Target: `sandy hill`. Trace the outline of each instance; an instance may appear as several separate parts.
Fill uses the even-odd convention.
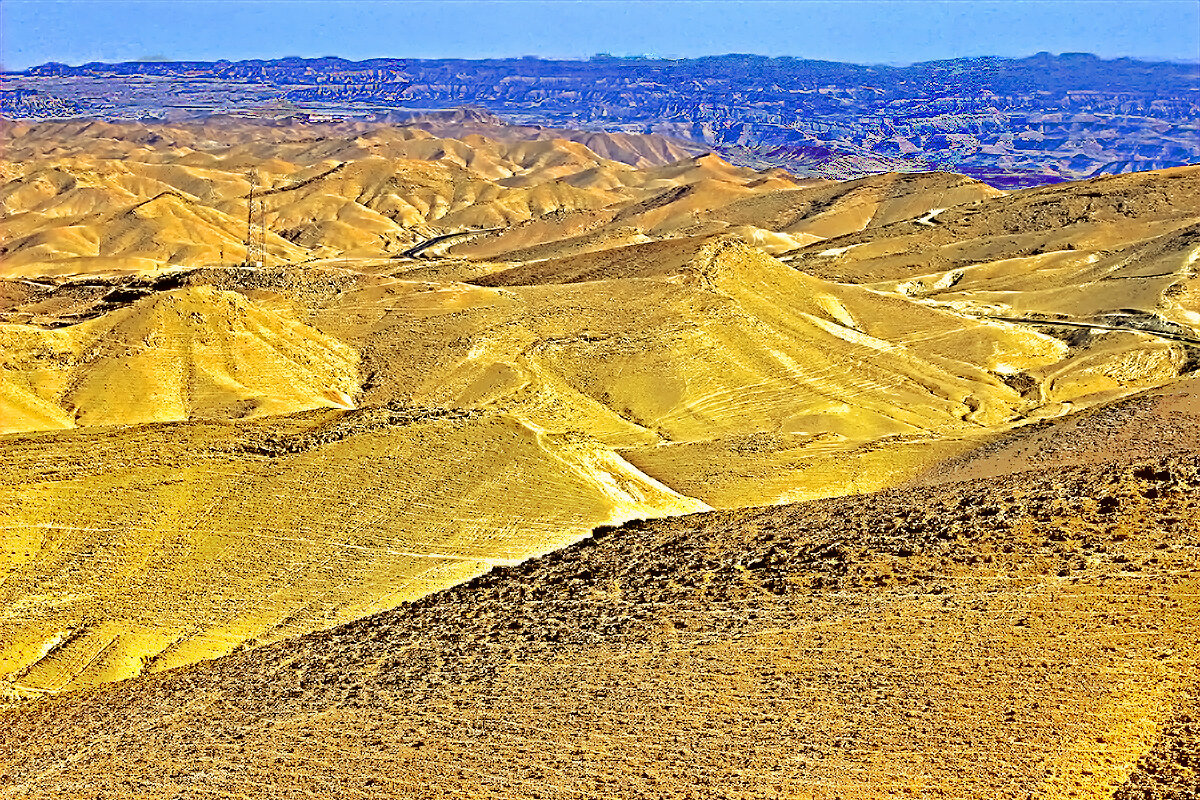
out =
[[[946,460],[913,480],[915,485],[927,485],[951,480],[962,481],[1048,467],[1101,463],[1110,460],[1116,452],[1130,458],[1152,459],[1166,454],[1187,453],[1200,449],[1200,377],[1193,373],[1176,381],[1077,413],[1055,418],[993,434],[960,456]]]
[[[43,428],[123,424],[202,418],[231,419],[282,414],[324,406],[351,407],[359,386],[356,352],[319,331],[255,305],[240,294],[198,287],[156,294],[102,316],[53,331],[26,325],[0,325],[0,347],[4,352],[0,380],[5,396],[0,401],[0,433]]]
[[[190,288],[159,292],[88,320],[41,335],[72,337],[78,327],[103,331],[107,357],[86,362],[95,412],[126,423],[170,404],[148,399],[152,390],[183,399],[185,386],[166,377],[225,364],[226,414],[248,397],[248,379],[233,393],[238,363],[268,364],[287,350],[281,341],[257,356],[234,311],[325,342],[328,352],[361,352],[358,411],[329,410],[247,423],[198,423],[33,435],[5,441],[8,574],[0,667],[11,691],[58,690],[156,670],[345,620],[459,581],[495,563],[516,560],[568,543],[599,522],[867,490],[898,482],[979,444],[1036,409],[1036,395],[1006,382],[997,365],[1071,360],[1063,340],[1003,323],[962,319],[942,310],[806,276],[735,239],[677,240],[636,272],[566,283],[520,281],[500,287],[383,279],[241,286],[258,305],[234,291]],[[309,302],[308,322],[283,325],[283,290]],[[251,376],[293,401],[303,387],[255,369]],[[220,326],[193,327],[222,307],[231,311]],[[119,404],[117,389],[136,389],[139,403]],[[147,347],[165,329],[179,346]],[[297,355],[280,367],[314,366]],[[212,417],[195,407],[177,417]],[[31,602],[46,595],[61,598],[50,606]],[[1190,435],[1167,417],[1168,430]],[[312,405],[337,405],[316,394]],[[147,589],[173,586],[167,597]],[[336,574],[337,589],[321,589]]]
[[[4,514],[10,557],[0,663],[11,691],[59,690],[171,666],[341,621],[461,580],[498,560],[515,560],[567,543],[599,522],[842,492],[892,483],[1026,407],[1019,393],[987,371],[987,358],[1058,360],[1062,348],[1052,337],[985,322],[966,322],[937,310],[804,276],[735,238],[676,241],[678,251],[642,273],[596,281],[504,287],[378,279],[312,287],[304,323],[275,290],[191,288],[155,292],[79,323],[51,330],[14,324],[12,385],[75,417],[47,423],[22,405],[16,425],[33,428],[247,417],[321,406],[358,405],[368,421],[378,408],[427,408],[432,418],[364,428],[354,415],[270,417],[259,426],[197,423],[10,438],[4,445],[10,477]],[[888,436],[907,438],[909,457],[863,445]],[[931,344],[913,352],[901,340],[915,331]],[[331,575],[340,575],[336,592],[316,590]],[[50,606],[30,604],[44,595],[61,598]],[[152,586],[174,587],[167,597],[147,591]],[[162,463],[138,454],[162,451]]]
[[[134,151],[146,154],[161,151],[191,159],[201,156],[189,151],[244,145],[251,140],[258,146],[288,146],[298,152],[370,152],[382,143],[430,140],[445,142],[452,148],[456,141],[473,137],[498,141],[521,142],[560,140],[580,142],[604,158],[638,167],[658,166],[707,152],[708,148],[694,142],[652,134],[594,131],[514,124],[480,109],[462,108],[449,111],[420,114],[395,125],[350,122],[316,123],[286,117],[276,120],[214,114],[200,123],[150,124],[115,123],[96,119],[36,122],[0,121],[0,133],[9,141],[13,160],[84,153],[108,158]]]
[[[1114,287],[1168,288],[1162,265],[1191,263],[1195,169],[1190,167],[1005,193],[973,180],[943,173],[887,174],[845,182],[795,179],[782,171],[733,167],[716,156],[661,148],[654,159],[617,152],[602,137],[480,122],[470,134],[455,121],[421,127],[265,125],[233,122],[187,127],[140,127],[88,122],[9,126],[0,200],[5,216],[3,272],[11,277],[147,273],[171,266],[227,265],[243,259],[250,175],[259,186],[268,260],[280,263],[335,257],[397,257],[416,252],[521,263],[667,238],[730,233],[771,252],[806,262],[805,270],[847,282],[895,281],[894,290],[943,293],[948,302],[968,290],[978,305],[1003,303],[1015,280],[1029,309],[1055,314],[1063,306],[1102,308]],[[1070,290],[1067,298],[1050,292],[1046,281]]]
[[[468,141],[436,139],[418,128],[369,132],[337,148],[334,141],[230,144],[209,143],[203,150],[160,141],[158,150],[131,148],[121,154],[15,159],[24,143],[16,141],[4,170],[8,179],[0,191],[0,206],[7,215],[3,245],[4,273],[10,277],[154,272],[166,265],[194,266],[243,261],[251,176],[256,184],[261,210],[253,224],[266,224],[266,256],[277,263],[334,255],[395,256],[425,239],[442,233],[504,226],[550,213],[598,209],[644,190],[624,187],[619,178],[635,171],[629,166],[602,158],[583,145],[565,140],[498,141],[475,137]],[[612,186],[570,180],[572,176],[598,169],[618,177]]]
[[[697,143],[658,135],[623,132],[585,131],[541,126],[512,124],[481,108],[462,108],[449,111],[422,114],[404,121],[404,127],[425,130],[441,138],[464,138],[468,136],[481,136],[495,140],[515,139],[528,140],[559,139],[579,142],[602,157],[642,168],[675,162],[708,151],[707,147]]]
[[[144,128],[89,122],[14,126],[8,133],[7,161],[0,163],[0,207],[6,215],[1,276],[34,278],[82,274],[105,275],[151,274],[171,265],[191,267],[243,261],[252,178],[261,208],[253,224],[264,225],[267,260],[283,263],[333,257],[398,257],[445,236],[441,250],[472,259],[530,260],[667,237],[732,233],[774,252],[790,251],[811,243],[997,194],[986,185],[956,176],[879,176],[846,184],[796,179],[781,170],[736,168],[712,154],[696,155],[669,147],[632,158],[602,133],[563,138],[541,130],[487,126],[461,138],[441,138],[421,127],[370,127],[353,131],[324,127],[221,125],[187,128]]]
[[[712,505],[737,505],[840,492],[873,456],[859,446],[889,436],[912,445],[913,458],[933,457],[947,441],[1024,418],[1034,407],[996,370],[1058,364],[1069,354],[1060,340],[1002,323],[968,319],[914,302],[806,276],[734,237],[675,239],[530,264],[471,279],[471,284],[393,281],[341,293],[311,322],[365,352],[364,371],[371,373],[361,404],[396,400],[453,407],[497,407],[555,432],[588,431],[656,478]],[[905,459],[856,480],[887,482],[894,472],[914,468]]]
[[[544,434],[504,414],[387,407],[354,411],[328,410],[252,423],[199,423],[112,428],[5,439],[0,495],[0,526],[7,578],[0,587],[0,672],[7,693],[56,691],[158,670],[332,625],[462,581],[496,564],[510,563],[573,541],[599,523],[693,511],[706,507],[646,477],[599,443],[585,437]]]
[[[735,505],[750,495],[766,500],[796,497],[802,486],[877,488],[895,470],[912,469],[915,462],[944,455],[948,437],[968,437],[988,427],[1061,414],[1164,383],[1190,368],[1194,345],[1143,331],[1102,331],[1016,323],[957,313],[953,305],[934,305],[901,293],[826,281],[789,268],[737,240],[696,237],[652,242],[527,263],[470,279],[473,283],[503,290],[507,312],[486,324],[510,326],[516,309],[543,325],[556,314],[549,302],[593,309],[586,335],[556,334],[556,371],[569,374],[581,390],[660,437],[649,446],[625,451],[642,469],[712,504]],[[888,449],[861,446],[887,436]],[[561,360],[576,353],[587,358],[575,366]],[[743,478],[727,487],[722,473]],[[667,349],[660,358],[653,342],[658,339]]]
[[[569,548],[340,628],[157,676],[0,710],[4,796],[29,798],[239,795],[374,797],[766,797],[1187,797],[1195,789],[1200,661],[1196,627],[1200,533],[1200,463],[1194,453],[1141,463],[1110,463],[767,509],[711,513],[603,529]]]
[[[1009,193],[988,200],[948,208],[927,217],[900,222],[876,232],[862,231],[803,248],[791,260],[799,267],[823,276],[898,290],[923,299],[988,312],[1084,319],[1109,312],[1152,313],[1197,330],[1195,264],[1200,248],[1196,225],[1200,222],[1200,167],[1184,167],[1161,172],[1124,175]]]

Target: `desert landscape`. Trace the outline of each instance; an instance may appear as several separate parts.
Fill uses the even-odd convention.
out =
[[[1099,57],[1085,52],[1039,53],[1019,58],[949,58],[902,65],[732,54],[687,58],[597,55],[585,60],[533,58],[288,58],[205,61],[164,60],[41,64],[24,70],[0,71],[0,100],[9,116],[33,119],[103,118],[113,120],[200,121],[220,113],[255,118],[291,117],[299,121],[367,121],[416,123],[412,116],[466,105],[558,135],[577,136],[570,131],[648,133],[701,144],[740,166],[782,167],[799,176],[847,179],[888,172],[953,171],[1005,188],[1021,188],[1074,179],[1187,165],[1200,161],[1200,82],[1192,62]],[[1134,11],[1135,24],[1144,24],[1144,13]]]
[[[1174,166],[1008,190],[949,171],[890,171],[846,180],[732,163],[697,140],[648,132],[546,128],[463,108],[392,122],[213,116],[186,121],[4,120],[0,199],[0,798],[358,797],[1048,797],[1195,798],[1200,769],[1200,166]]]

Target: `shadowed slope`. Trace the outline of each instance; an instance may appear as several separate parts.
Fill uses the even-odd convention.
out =
[[[1127,458],[1152,458],[1166,454],[1200,452],[1200,376],[1192,375],[1166,385],[1084,411],[981,438],[979,445],[958,457],[947,460],[914,480],[914,484],[935,484],[950,480],[963,481],[1028,470],[1105,462],[1119,454]]]

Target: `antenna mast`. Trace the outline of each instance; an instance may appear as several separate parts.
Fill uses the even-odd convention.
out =
[[[265,263],[265,247],[266,231],[262,199],[255,197],[255,190],[257,182],[253,171],[247,171],[247,178],[250,184],[250,191],[248,196],[247,213],[246,248],[246,265],[252,267],[263,267]],[[257,224],[255,220],[256,214],[258,218]]]

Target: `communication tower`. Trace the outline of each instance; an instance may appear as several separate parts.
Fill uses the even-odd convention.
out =
[[[266,235],[265,212],[261,196],[255,197],[255,191],[257,184],[256,177],[252,171],[247,173],[247,178],[250,184],[247,207],[246,252],[246,265],[252,267],[265,267],[266,253],[265,243]]]

